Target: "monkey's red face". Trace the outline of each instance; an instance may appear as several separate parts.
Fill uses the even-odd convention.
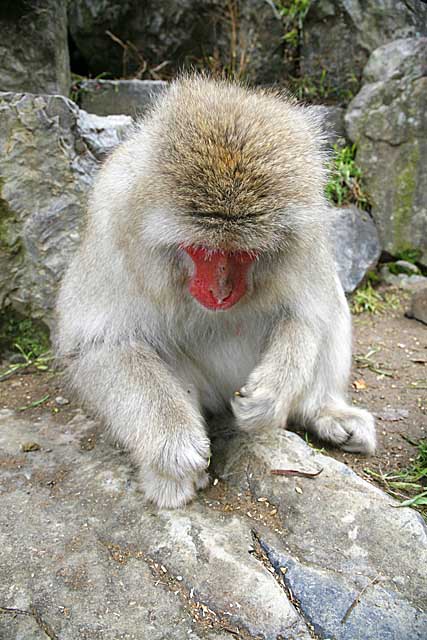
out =
[[[230,252],[219,250],[212,250],[202,247],[183,247],[187,254],[192,258],[195,268],[189,284],[189,292],[200,304],[211,310],[225,310],[230,308],[238,302],[246,293],[249,268],[256,258],[256,253],[244,251]]]

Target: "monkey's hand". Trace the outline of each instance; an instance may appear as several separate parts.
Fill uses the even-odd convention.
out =
[[[71,373],[72,379],[83,400],[91,404],[108,425],[114,437],[129,450],[141,473],[141,487],[147,499],[162,508],[180,507],[193,498],[197,489],[207,484],[208,478],[206,472],[209,462],[210,444],[196,398],[191,397],[170,370],[150,346],[140,342],[129,347],[127,343],[115,345],[102,344],[92,347],[75,359]]]
[[[293,320],[289,320],[278,325],[260,363],[251,373],[245,386],[240,389],[232,400],[231,404],[238,426],[245,431],[259,430],[265,428],[276,428],[285,427],[292,407],[311,379],[318,352],[318,337],[305,323]]]
[[[252,375],[248,383],[237,392],[231,402],[232,409],[235,416],[238,427],[244,431],[248,432],[268,428],[284,427],[286,424],[287,416],[289,411],[284,393],[260,380],[258,384]]]
[[[163,433],[150,444],[150,452],[148,457],[146,450],[140,474],[142,486],[146,499],[160,508],[176,508],[184,505],[193,498],[197,490],[205,487],[208,483],[209,477],[206,471],[209,464],[210,452],[210,443],[200,420],[200,424],[192,423],[191,427],[179,425],[179,428],[171,428],[167,433]]]

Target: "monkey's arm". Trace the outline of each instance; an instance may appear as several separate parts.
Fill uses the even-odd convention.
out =
[[[247,383],[232,401],[233,409],[239,426],[245,431],[267,427],[285,427],[288,419],[314,432],[320,438],[352,452],[372,453],[375,449],[375,427],[373,417],[367,412],[346,402],[346,392],[351,362],[351,320],[347,303],[340,285],[321,287],[314,277],[309,280],[316,285],[309,296],[300,295],[301,305],[297,305],[294,298],[294,314],[278,321],[260,363],[252,372]]]
[[[75,358],[70,370],[73,385],[81,397],[108,425],[114,436],[131,452],[141,471],[145,495],[161,507],[175,507],[183,504],[193,497],[195,490],[207,480],[205,472],[209,456],[209,441],[206,435],[203,419],[198,409],[197,399],[191,397],[157,354],[150,346],[139,343],[118,345],[94,344]]]
[[[322,337],[307,323],[299,319],[283,319],[276,327],[259,365],[254,369],[245,385],[236,395],[232,402],[233,411],[240,427],[245,430],[257,429],[266,426],[284,426],[293,405],[309,386],[314,376]]]

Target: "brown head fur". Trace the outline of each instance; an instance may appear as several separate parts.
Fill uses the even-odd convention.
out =
[[[322,200],[324,183],[320,130],[318,124],[309,111],[289,98],[271,91],[253,90],[231,83],[194,76],[176,81],[154,111],[149,126],[157,142],[156,174],[164,192],[170,192],[183,211],[201,216],[216,216],[226,219],[256,216],[294,205],[311,205]]]

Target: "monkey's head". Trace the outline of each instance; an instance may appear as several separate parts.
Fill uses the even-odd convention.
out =
[[[150,152],[140,198],[145,201],[143,227],[146,239],[190,258],[191,269],[189,291],[203,306],[214,310],[230,308],[244,296],[254,261],[277,258],[315,231],[318,211],[324,208],[324,188],[325,174],[320,127],[310,110],[279,94],[260,90],[256,91],[223,81],[214,81],[199,76],[176,81],[142,125],[149,142]]]

